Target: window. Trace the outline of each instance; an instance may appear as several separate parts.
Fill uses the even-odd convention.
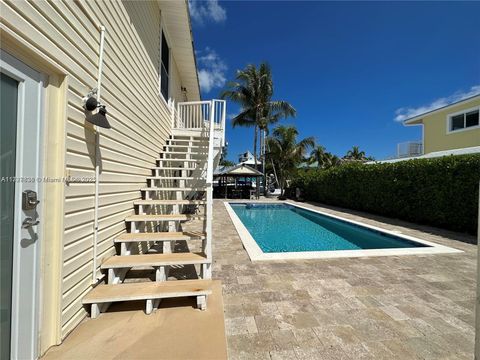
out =
[[[169,54],[169,47],[163,31],[162,30],[161,49],[161,54],[160,85],[160,89],[162,96],[163,94],[164,99],[168,101],[169,97],[169,59],[170,61]]]
[[[480,125],[479,118],[479,109],[472,109],[459,113],[453,114],[448,116],[448,131],[451,132],[467,129],[474,127],[478,127]]]
[[[477,110],[478,111],[473,111],[465,114],[465,127],[479,126],[479,111]]]

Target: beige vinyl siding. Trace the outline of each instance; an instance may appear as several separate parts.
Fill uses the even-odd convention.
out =
[[[150,175],[156,158],[169,134],[171,123],[169,110],[158,90],[158,70],[160,50],[160,11],[157,2],[136,1],[125,4],[120,1],[105,1],[97,2],[81,0],[77,2],[71,1],[5,1],[1,6],[3,24],[52,62],[64,70],[67,75],[68,91],[67,97],[68,101],[66,124],[66,174],[75,177],[94,177],[95,151],[95,134],[92,126],[86,122],[82,107],[82,97],[92,88],[96,86],[100,25],[106,26],[106,36],[102,90],[102,102],[107,106],[108,118],[113,129],[102,129],[100,137],[101,168],[99,206],[98,265],[107,257],[114,254],[113,238],[125,230],[124,217],[134,212],[132,201],[140,197],[139,189],[146,184],[145,177]],[[94,206],[94,183],[73,182],[65,185],[64,237],[63,242],[62,337],[66,336],[86,315],[81,303],[82,296],[89,291],[92,277]],[[171,87],[173,96],[181,100],[180,79],[176,66],[172,66]]]
[[[170,74],[171,72],[170,77],[171,81],[175,84],[179,84],[179,86],[176,86],[172,88],[172,92],[171,96],[175,101],[175,103],[182,102],[184,101],[184,97],[181,91],[181,84],[180,75],[176,64],[174,60],[172,63]]]

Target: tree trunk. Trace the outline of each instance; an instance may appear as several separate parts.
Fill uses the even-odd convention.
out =
[[[266,129],[264,129],[261,135],[262,141],[262,168],[263,178],[264,192],[264,196],[268,195],[267,194],[267,186],[266,181],[267,183],[266,170]]]
[[[258,130],[258,126],[255,126],[254,133],[254,140],[253,153],[254,157],[255,169],[257,169],[257,148]]]
[[[279,198],[282,199],[284,196],[284,184],[285,186],[284,178],[284,174],[282,170],[283,169],[279,169],[280,181],[279,179],[280,191],[281,191],[280,194]]]

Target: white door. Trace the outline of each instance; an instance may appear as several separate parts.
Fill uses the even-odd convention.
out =
[[[4,51],[0,50],[0,70],[1,74],[0,105],[1,120],[0,135],[1,139],[0,182],[1,252],[0,256],[1,266],[0,323],[0,359],[34,359],[38,357],[39,283],[39,268],[41,216],[41,205],[36,202],[42,199],[41,147],[44,83],[43,76]]]

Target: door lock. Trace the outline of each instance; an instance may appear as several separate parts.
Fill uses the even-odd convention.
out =
[[[38,200],[37,199],[37,194],[35,191],[31,190],[26,190],[22,192],[22,209],[25,210],[34,210],[40,201]]]
[[[30,217],[26,217],[23,222],[22,224],[22,228],[28,228],[39,224],[39,220],[34,220]]]

